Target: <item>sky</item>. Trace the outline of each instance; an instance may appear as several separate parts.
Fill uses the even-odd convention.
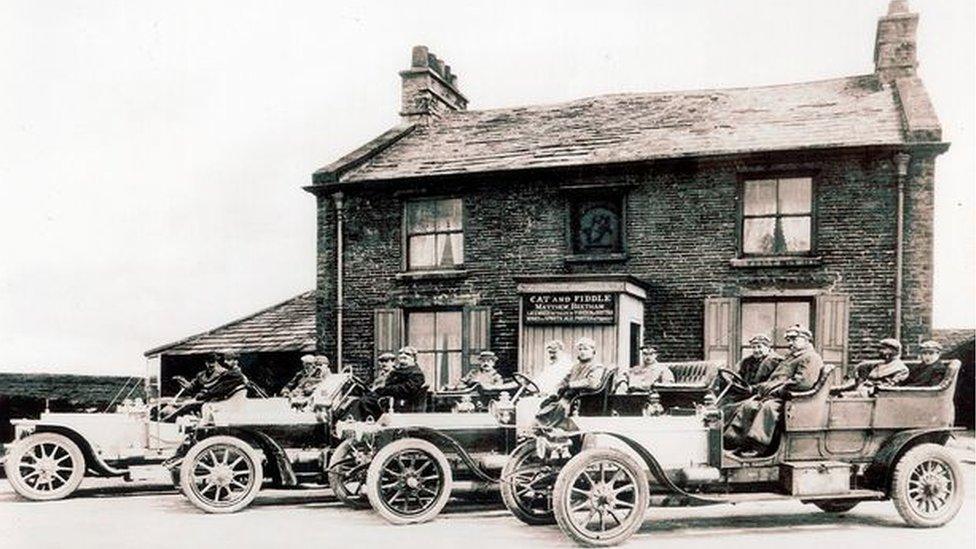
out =
[[[143,351],[225,323],[315,287],[315,203],[303,189],[314,171],[398,123],[400,71],[409,66],[411,46],[422,43],[452,66],[472,109],[555,102],[608,93],[733,87],[806,81],[873,72],[874,28],[888,0],[739,0],[423,2],[389,2],[193,0],[0,1],[0,190],[0,370],[135,374],[144,370]],[[918,43],[920,70],[952,148],[937,161],[934,326],[976,326],[976,185],[974,5],[970,0],[912,0],[911,7],[921,15]]]

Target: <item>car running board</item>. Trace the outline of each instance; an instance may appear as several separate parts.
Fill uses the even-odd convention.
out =
[[[843,493],[798,496],[772,492],[759,492],[724,494],[708,494],[712,498],[721,499],[728,503],[733,504],[751,502],[795,500],[800,499],[804,501],[848,499],[865,500],[881,500],[886,498],[885,492],[863,489],[853,489]]]

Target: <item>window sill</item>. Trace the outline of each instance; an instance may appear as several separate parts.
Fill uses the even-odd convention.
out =
[[[773,256],[771,257],[756,257],[734,258],[729,261],[731,267],[738,268],[782,267],[813,267],[822,265],[822,256]]]
[[[406,281],[429,280],[446,280],[463,278],[467,276],[468,271],[461,269],[453,269],[449,270],[436,270],[398,272],[395,276],[397,280]]]
[[[628,254],[624,253],[614,253],[610,254],[590,254],[568,255],[564,256],[564,262],[569,263],[586,263],[609,262],[622,262],[628,260]]]

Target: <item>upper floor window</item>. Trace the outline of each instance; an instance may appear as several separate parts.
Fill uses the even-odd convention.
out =
[[[596,255],[619,254],[624,252],[624,205],[623,195],[607,196],[583,195],[570,200],[570,229],[571,252],[576,255]]]
[[[455,198],[449,199],[435,199],[410,201],[406,203],[406,224],[407,266],[408,270],[429,270],[450,269],[463,264],[463,239],[462,200]]]
[[[742,195],[742,222],[741,247],[743,255],[754,256],[797,255],[811,252],[813,240],[813,200],[812,177],[795,177],[790,178],[745,180],[743,184]]]

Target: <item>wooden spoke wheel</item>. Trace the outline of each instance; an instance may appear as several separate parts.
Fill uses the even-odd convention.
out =
[[[209,513],[233,513],[248,506],[260,490],[263,479],[263,469],[260,455],[245,441],[232,436],[216,436],[202,440],[191,448],[182,462],[180,474],[180,485],[182,493],[197,507]]]
[[[926,443],[911,448],[899,459],[892,474],[891,497],[900,515],[912,527],[938,527],[950,521],[958,512],[963,502],[962,471],[957,459],[942,445]]]
[[[73,493],[79,486],[84,476],[86,468],[84,457],[78,445],[66,436],[55,433],[36,433],[17,442],[10,452],[5,463],[5,473],[15,491],[22,496],[30,500],[43,501],[61,499]]]
[[[452,486],[452,475],[450,467],[442,451],[429,442],[420,439],[408,438],[395,441],[379,450],[368,467],[366,484],[368,499],[374,510],[392,524],[411,524],[429,521],[438,515],[450,498]]]
[[[573,457],[558,475],[553,494],[554,514],[561,529],[578,543],[585,546],[599,547],[619,544],[631,537],[641,527],[648,504],[649,492],[647,477],[642,468],[631,458],[619,450],[607,448],[587,449]]]
[[[328,481],[330,487],[337,498],[344,504],[350,507],[360,509],[369,508],[369,503],[365,491],[367,467],[357,457],[354,446],[349,439],[339,444],[331,456],[329,463]]]
[[[517,518],[528,525],[544,525],[556,523],[552,505],[552,493],[558,471],[555,467],[545,463],[536,455],[535,440],[529,440],[519,445],[511,455],[502,471],[501,494],[506,507]]]

